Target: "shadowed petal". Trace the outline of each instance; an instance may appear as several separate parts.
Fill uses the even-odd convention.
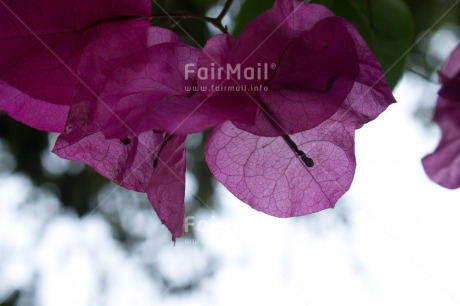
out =
[[[101,34],[100,28],[107,24],[129,17],[146,16],[150,15],[151,5],[149,1],[107,0],[51,1],[29,0],[4,0],[0,5],[0,64],[0,80],[2,84],[2,94],[0,98],[0,108],[17,120],[36,128],[57,132],[62,131],[62,122],[67,116],[64,107],[53,107],[49,104],[56,104],[66,106],[70,105],[73,94],[73,87],[76,81],[75,75],[82,52],[87,45]],[[34,114],[38,109],[40,114],[47,114],[46,125],[34,118]],[[18,99],[11,99],[11,92]],[[52,113],[54,108],[57,113]],[[145,25],[149,22],[141,22]]]
[[[184,234],[184,227],[185,209],[184,205],[185,191],[185,179],[186,163],[185,142],[186,136],[179,136],[173,135],[171,138],[165,141],[158,156],[158,160],[149,184],[148,196],[152,206],[161,220],[171,232],[173,241]]]
[[[426,172],[430,179],[444,187],[451,189],[460,188],[460,44],[449,56],[440,72],[441,89],[440,89],[433,121],[437,123],[441,129],[442,135],[441,141],[435,151],[431,154],[425,157],[422,162]]]

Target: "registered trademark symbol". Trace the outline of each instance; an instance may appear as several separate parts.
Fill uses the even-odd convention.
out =
[[[277,67],[278,66],[274,63],[271,64],[271,69],[275,70]]]

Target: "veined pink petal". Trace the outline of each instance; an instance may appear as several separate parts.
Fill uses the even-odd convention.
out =
[[[342,24],[347,27],[354,40],[358,56],[359,66],[359,72],[352,89],[345,102],[347,109],[355,114],[359,127],[377,118],[390,105],[396,101],[387,82],[383,71],[380,65],[362,37],[354,26],[348,21],[341,19]]]
[[[92,119],[91,110],[83,103],[72,104],[72,109],[64,132],[59,136],[54,148],[53,152],[62,158],[85,163],[102,175],[122,187],[140,192],[147,192],[151,174],[153,173],[153,167],[154,161],[157,156],[164,138],[162,133],[145,132],[135,137],[129,137],[122,139],[106,139],[102,132],[97,122]]]
[[[64,127],[69,109],[69,106],[56,104],[43,101],[34,100],[29,96],[10,86],[0,81],[0,109],[16,120],[40,130],[52,132],[61,132]],[[33,103],[30,101],[36,101]]]
[[[354,175],[356,165],[354,153],[354,142],[355,118],[348,113],[338,112],[335,116],[312,130],[289,136],[297,146],[315,165],[309,167],[293,150],[282,137],[261,137],[242,131],[229,122],[214,130],[207,142],[205,154],[208,165],[214,176],[237,197],[255,209],[277,217],[290,217],[310,214],[328,208],[332,208],[340,197],[349,189]]]

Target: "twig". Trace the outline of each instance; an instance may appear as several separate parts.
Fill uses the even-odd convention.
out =
[[[303,151],[299,149],[297,145],[290,136],[287,133],[282,136],[281,136],[284,141],[290,148],[297,157],[301,160],[303,164],[307,169],[310,168],[314,167],[315,163],[313,159],[307,156]],[[264,113],[265,116],[271,125],[274,129],[281,132],[285,132],[281,126],[276,122],[273,116],[269,110],[266,106],[262,104],[258,104],[258,105]]]
[[[410,67],[409,68],[408,66],[407,71],[412,73],[424,79],[429,82],[435,84],[439,84],[435,81],[434,81],[427,76],[421,73]]]
[[[225,4],[223,9],[216,19],[220,21],[222,21],[225,16],[226,16],[229,11],[231,6],[232,6],[234,0],[227,0]]]
[[[151,19],[160,18],[170,18],[168,19],[176,18],[180,18],[193,19],[202,21],[207,22],[211,24],[222,32],[228,35],[228,30],[227,26],[224,26],[222,22],[223,18],[227,15],[234,0],[227,0],[221,12],[217,17],[213,17],[203,16],[185,12],[186,13],[161,13],[153,14]]]

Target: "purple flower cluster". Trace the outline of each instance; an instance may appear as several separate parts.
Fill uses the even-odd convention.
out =
[[[171,30],[150,26],[151,4],[146,0],[76,0],[63,2],[59,0],[4,0],[0,10],[0,109],[19,121],[36,129],[61,133],[52,152],[66,159],[83,162],[114,182],[128,189],[146,193],[159,217],[171,232],[174,239],[183,235],[186,153],[184,144],[187,135],[213,128],[205,149],[206,160],[213,175],[237,197],[256,209],[276,217],[289,217],[303,215],[332,207],[351,185],[355,170],[354,131],[374,119],[395,101],[379,64],[354,26],[323,6],[294,0],[277,0],[273,7],[249,23],[237,38],[225,34],[212,37],[202,50],[186,45]],[[260,89],[248,91],[240,88]]]

